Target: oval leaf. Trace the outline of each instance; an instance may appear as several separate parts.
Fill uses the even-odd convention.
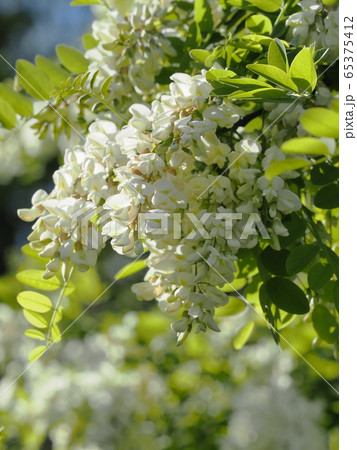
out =
[[[65,68],[71,72],[78,74],[86,72],[88,67],[89,61],[85,58],[81,52],[76,49],[72,47],[60,44],[56,48],[56,52],[59,59]]]
[[[259,34],[270,34],[272,30],[272,24],[269,18],[261,14],[256,14],[251,16],[247,19],[245,23],[246,27],[250,29],[250,30]]]
[[[271,248],[273,247],[269,246],[262,251],[261,255],[260,253],[260,258],[263,264],[269,272],[275,275],[286,276],[288,275],[286,269],[286,262],[289,255],[289,251],[285,249],[278,251]]]
[[[45,334],[38,330],[34,329],[27,329],[24,334],[28,337],[37,340],[46,340],[46,338]]]
[[[282,5],[283,4],[283,0],[249,0],[249,3],[265,12],[274,12],[278,10]]]
[[[268,280],[264,285],[268,296],[272,303],[274,304],[279,308],[291,314],[306,314],[309,310],[309,303],[303,291],[298,286],[288,279],[279,277],[275,277]]]
[[[268,168],[265,172],[265,177],[269,180],[287,171],[295,170],[301,168],[310,166],[311,162],[304,159],[298,158],[288,158],[286,159],[272,162]]]
[[[323,287],[331,278],[333,274],[333,267],[329,264],[316,263],[311,269],[308,274],[308,282],[311,289],[317,290]]]
[[[274,83],[285,88],[286,89],[294,92],[298,92],[297,86],[295,84],[292,80],[287,73],[277,67],[271,65],[263,64],[248,64],[246,67],[252,71]]]
[[[254,329],[254,322],[248,322],[247,324],[242,327],[233,339],[232,343],[235,350],[239,350],[245,345],[252,333]]]
[[[39,346],[32,350],[29,356],[29,361],[33,362],[34,361],[40,357],[41,357],[44,352],[46,351],[47,347],[45,346]]]
[[[325,143],[318,139],[313,137],[299,137],[290,139],[282,144],[281,149],[284,153],[304,154],[315,155],[326,155],[330,154],[329,150]]]
[[[339,207],[339,189],[337,184],[331,184],[326,186],[319,190],[315,197],[314,201],[314,205],[319,208],[324,209],[333,209]]]
[[[337,139],[339,136],[339,117],[338,113],[332,110],[325,108],[320,107],[316,107],[308,110],[302,115],[301,119],[301,123],[306,130],[310,133],[316,136],[323,137],[332,137]]]
[[[45,100],[50,98],[50,94],[54,89],[54,85],[52,82],[43,71],[28,61],[22,59],[18,59],[16,63],[16,70],[18,74],[19,82],[30,95],[37,99],[41,100]]]
[[[17,122],[15,110],[13,108],[10,103],[9,103],[2,98],[0,98],[0,120],[4,127],[10,129],[14,128]]]
[[[235,315],[243,311],[246,307],[246,306],[245,302],[241,299],[237,297],[230,296],[229,301],[226,305],[222,306],[216,308],[215,313],[215,317],[219,317],[226,316]]]
[[[60,86],[62,82],[66,81],[70,74],[70,73],[49,59],[44,57],[38,54],[35,58],[36,65],[44,72],[53,83],[56,87]]]
[[[287,259],[286,264],[286,268],[289,275],[293,275],[300,272],[314,259],[318,252],[318,247],[314,245],[302,245],[292,249]]]
[[[8,86],[0,82],[0,97],[11,105],[15,112],[25,117],[31,115],[33,110],[33,106],[31,100],[25,96],[15,91]]]
[[[43,279],[43,270],[34,270],[30,269],[32,270],[27,270],[20,272],[16,275],[17,280],[26,285],[32,287],[36,289],[48,291],[55,290],[62,286],[61,285],[60,280],[55,276],[50,279]]]
[[[23,313],[27,321],[32,325],[38,328],[47,328],[48,324],[47,321],[44,316],[36,312],[30,311],[25,309],[24,311],[23,309]]]
[[[126,265],[120,270],[118,272],[115,276],[116,281],[117,280],[121,280],[142,270],[147,267],[145,261],[146,260],[139,260],[132,263],[130,263]]]
[[[312,49],[309,47],[301,50],[295,57],[291,64],[290,71],[289,73],[291,78],[301,91],[306,91],[311,92],[315,89],[317,82],[317,73],[316,73]]]
[[[329,343],[334,343],[337,337],[337,323],[335,318],[329,311],[326,307],[318,303],[314,308],[312,315],[312,319],[313,325],[316,331],[320,338],[328,342]]]
[[[52,304],[50,299],[46,296],[42,294],[38,293],[34,291],[24,291],[18,294],[17,299],[18,303],[25,309],[36,312],[43,313],[50,311],[52,308]]]
[[[277,39],[273,41],[272,41],[269,47],[268,54],[268,64],[277,67],[285,72],[289,71],[288,70],[288,62],[285,48],[283,44],[278,40]]]

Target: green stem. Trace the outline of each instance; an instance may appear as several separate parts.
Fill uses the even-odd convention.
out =
[[[51,331],[54,324],[55,319],[64,295],[66,289],[70,280],[71,276],[73,272],[73,266],[72,266],[69,271],[67,279],[65,280],[54,308],[53,311],[49,325],[48,330],[47,337],[46,335],[47,341],[47,346],[49,346],[52,342]]]
[[[290,6],[293,1],[294,0],[288,0],[284,6],[281,10],[277,18],[274,23],[273,32],[274,32],[276,27],[280,21],[281,19],[285,14],[285,13]]]
[[[88,95],[96,99],[100,102],[104,104],[107,108],[115,114],[126,124],[128,123],[128,119],[124,116],[108,102],[103,98],[97,94],[93,92],[82,90],[84,89],[78,89],[70,88],[61,93],[61,96],[71,95],[78,94],[84,95]]]

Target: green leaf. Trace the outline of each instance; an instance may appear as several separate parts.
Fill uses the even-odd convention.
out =
[[[213,21],[211,9],[210,5],[208,0],[194,0],[194,20],[199,26],[202,31],[207,32],[211,32],[213,28]]]
[[[204,64],[206,60],[210,55],[210,52],[206,50],[200,49],[194,49],[189,52],[189,53],[192,59]]]
[[[286,265],[286,261],[289,255],[289,251],[285,249],[279,251],[275,250],[270,246],[267,246],[260,255],[260,258],[262,263],[271,274],[282,276],[287,276]]]
[[[62,82],[64,82],[70,75],[70,73],[49,59],[44,57],[40,55],[36,55],[35,60],[36,64],[48,77],[56,87],[60,86]]]
[[[27,329],[24,334],[28,337],[33,339],[40,340],[46,340],[46,338],[45,334],[38,330],[34,329]]]
[[[285,48],[283,44],[277,39],[276,39],[270,43],[268,53],[268,64],[276,67],[282,70],[287,73],[289,68],[289,66]]]
[[[232,77],[236,77],[237,75],[236,73],[230,70],[216,69],[210,69],[206,74],[206,78],[208,81],[215,80],[223,81],[227,81],[229,82]]]
[[[270,34],[273,28],[270,19],[264,15],[260,14],[256,14],[251,16],[247,19],[245,23],[246,27],[250,29],[252,31],[259,34]]]
[[[314,199],[314,205],[319,208],[324,209],[333,209],[339,207],[339,190],[338,185],[334,183],[326,186],[319,190]]]
[[[38,328],[47,328],[48,326],[47,319],[46,321],[45,317],[38,313],[24,309],[23,313],[28,322],[32,325]]]
[[[323,287],[331,278],[333,274],[333,267],[329,264],[316,263],[310,270],[308,274],[308,282],[311,289],[317,290]]]
[[[51,329],[51,335],[54,342],[60,342],[62,339],[61,333],[59,327],[57,325],[53,325]]]
[[[54,89],[55,86],[45,73],[40,69],[28,61],[22,59],[18,59],[16,63],[16,69],[18,76],[19,84],[23,86],[26,91],[32,96],[37,99],[42,100],[46,100],[50,98],[50,94]]]
[[[41,357],[44,352],[46,351],[47,347],[42,345],[37,347],[33,350],[31,352],[29,356],[29,361],[32,362]]]
[[[266,12],[274,12],[278,10],[283,4],[283,0],[248,0],[252,5]]]
[[[337,180],[339,175],[339,169],[331,164],[327,162],[322,163],[314,166],[311,171],[311,179],[312,183],[318,186],[325,185],[329,184]]]
[[[222,85],[231,86],[246,91],[250,91],[262,88],[271,88],[271,85],[261,80],[250,78],[228,78],[224,79],[220,79],[219,82]],[[206,73],[206,78],[209,82],[212,76],[208,75],[212,73],[210,72],[218,69],[212,69]],[[216,86],[216,84],[213,85]]]
[[[303,137],[299,137],[290,139],[286,141],[282,144],[281,149],[284,153],[304,154],[315,155],[329,155],[330,153],[328,148],[326,144],[317,138],[305,136]]]
[[[65,68],[71,72],[79,74],[86,72],[88,67],[89,61],[85,58],[81,52],[76,49],[72,47],[60,44],[56,46],[56,52],[59,59]]]
[[[311,162],[304,159],[298,158],[288,158],[286,159],[272,162],[268,168],[265,172],[265,177],[269,180],[273,179],[274,177],[279,175],[287,171],[299,169],[305,167],[311,166]]]
[[[311,92],[315,89],[317,82],[317,73],[316,73],[312,49],[308,47],[301,50],[295,57],[291,64],[289,74],[292,79],[301,91],[306,91]]]
[[[104,98],[106,96],[111,82],[113,78],[111,75],[110,77],[106,78],[102,84],[100,89],[101,93],[101,94]]]
[[[268,296],[272,303],[276,305],[279,308],[291,314],[306,314],[309,310],[309,303],[303,291],[298,286],[288,279],[279,277],[275,277],[268,280],[264,285]]]
[[[277,67],[271,65],[263,64],[248,64],[246,67],[250,70],[276,84],[283,87],[289,91],[298,92],[297,86],[295,84],[291,79],[287,73]]]
[[[220,288],[217,288],[223,292],[232,292],[241,290],[247,283],[247,280],[244,278],[237,278],[232,281],[232,282],[224,284],[224,286]]]
[[[243,326],[235,336],[233,340],[232,344],[235,350],[239,350],[246,344],[254,329],[254,322],[249,322]]]
[[[100,5],[103,3],[99,0],[72,0],[70,4],[70,6],[76,6],[93,5]]]
[[[285,92],[283,90],[276,88],[261,88],[263,89],[258,89],[246,92],[247,91],[237,91],[230,95],[229,97],[233,99],[250,100],[255,100],[272,101],[275,99],[279,99],[284,96],[285,96]]]
[[[320,256],[327,259],[328,263],[333,267],[334,272],[338,277],[339,275],[339,258],[338,256],[332,249],[325,245],[323,245],[321,250],[320,251]]]
[[[31,115],[33,110],[33,106],[31,100],[25,96],[15,91],[8,86],[0,82],[0,98],[4,100],[11,105],[15,112],[25,117]]]
[[[218,307],[215,310],[215,317],[219,317],[226,316],[235,315],[243,311],[246,307],[246,305],[244,301],[238,297],[230,296],[229,301],[226,305]]]
[[[310,245],[306,244],[307,245],[301,245],[292,249],[287,259],[286,264],[286,270],[289,275],[293,275],[298,273],[302,271],[316,256],[318,252],[318,247],[314,245]]]
[[[82,36],[82,40],[83,46],[85,50],[89,50],[96,47],[98,45],[98,41],[95,39],[91,33],[86,33]]]
[[[306,227],[306,221],[302,219],[296,214],[291,214],[293,215],[288,216],[288,220],[283,220],[283,225],[288,229],[289,235],[287,236],[279,236],[279,241],[282,248],[289,246],[295,242],[298,239],[305,235]]]
[[[312,319],[313,325],[316,331],[320,338],[328,342],[328,343],[332,343],[336,341],[337,335],[337,323],[335,318],[326,307],[318,303],[314,308],[312,314]]]
[[[269,46],[270,44],[274,39],[270,37],[263,35],[252,34],[250,35],[246,35],[242,36],[242,39],[254,42],[264,46]]]
[[[301,123],[306,130],[310,133],[316,136],[323,137],[332,137],[337,139],[339,136],[339,116],[337,112],[326,108],[319,107],[315,107],[308,110],[302,115],[301,119]]]
[[[132,263],[130,263],[126,265],[120,270],[118,272],[114,277],[116,280],[120,280],[132,275],[147,267],[146,264],[145,260],[139,260]]]
[[[42,294],[38,293],[34,291],[24,291],[18,294],[17,299],[18,303],[25,309],[36,312],[43,313],[50,311],[52,308],[52,303],[50,299],[46,296]]]
[[[48,291],[55,290],[62,286],[61,285],[60,281],[56,275],[50,279],[43,279],[43,270],[37,270],[31,269],[20,272],[16,275],[17,280],[26,285],[32,287],[36,289]]]
[[[9,103],[2,98],[0,98],[0,120],[4,127],[10,129],[14,128],[16,124],[17,123],[15,110],[13,108],[10,103]]]

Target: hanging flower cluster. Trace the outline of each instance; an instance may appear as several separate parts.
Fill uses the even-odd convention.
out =
[[[200,331],[207,327],[219,331],[213,318],[215,307],[224,305],[229,297],[217,288],[233,280],[237,269],[234,263],[240,248],[252,248],[257,244],[259,231],[263,228],[274,247],[279,248],[278,236],[285,236],[289,233],[280,220],[283,216],[301,208],[299,197],[288,189],[282,176],[269,181],[264,175],[264,171],[272,161],[284,159],[285,155],[275,145],[262,151],[260,144],[253,138],[239,138],[234,128],[244,111],[229,101],[222,101],[210,97],[211,87],[203,74],[194,76],[178,73],[171,77],[170,93],[153,102],[150,107],[140,104],[133,104],[129,110],[132,116],[128,124],[119,130],[113,122],[100,120],[91,125],[85,146],[66,150],[64,165],[54,175],[55,188],[49,195],[41,190],[33,196],[33,208],[19,211],[20,217],[27,221],[37,219],[29,239],[32,247],[40,252],[40,256],[51,257],[44,277],[51,277],[59,270],[61,261],[69,261],[81,269],[95,265],[98,252],[103,248],[106,238],[110,236],[113,249],[120,254],[139,255],[147,249],[150,253],[147,262],[149,268],[144,281],[133,286],[138,298],[145,300],[157,299],[161,309],[174,314],[183,309],[183,318],[172,326],[180,334],[196,325]],[[98,248],[90,248],[87,238],[88,224],[84,231],[77,214],[101,210],[107,211],[89,224],[100,236]],[[232,130],[232,140],[220,139],[220,130]],[[167,222],[167,227],[161,230],[163,219]],[[295,177],[294,171],[284,175]],[[198,229],[197,224],[204,226],[202,232]]]

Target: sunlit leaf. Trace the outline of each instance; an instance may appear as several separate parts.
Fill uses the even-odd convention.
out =
[[[24,311],[23,309],[23,313],[27,321],[32,325],[38,328],[47,328],[48,324],[46,318],[40,314],[36,312],[30,311],[25,309]]]
[[[43,313],[50,311],[52,308],[52,303],[50,299],[46,296],[37,292],[33,291],[24,291],[18,294],[17,299],[18,303],[24,308],[28,310]]]
[[[295,92],[299,92],[298,91],[297,87],[288,74],[279,68],[271,65],[265,64],[260,64],[254,63],[256,64],[248,64],[247,67],[250,70],[276,84],[283,87],[288,90]]]
[[[22,116],[26,117],[32,114],[33,108],[32,101],[28,98],[20,93],[15,91],[8,86],[0,82],[0,98],[4,100],[11,105],[15,112]],[[2,110],[2,115],[6,114]]]
[[[317,73],[316,73],[312,49],[309,47],[301,50],[295,57],[291,64],[289,74],[291,78],[301,91],[306,91],[311,92],[315,89],[317,82]]]
[[[83,54],[76,49],[72,47],[60,44],[56,46],[56,52],[59,59],[65,68],[71,72],[78,74],[86,72],[88,67],[89,62],[83,55]]]
[[[326,155],[330,154],[329,150],[326,144],[317,138],[305,136],[303,137],[293,138],[286,141],[282,144],[281,149],[284,153],[302,154],[317,155]]]
[[[27,329],[24,334],[28,337],[37,340],[46,340],[46,337],[44,333],[39,330],[33,329]]]
[[[310,133],[316,136],[325,137],[339,138],[339,116],[337,112],[326,108],[318,107],[308,109],[302,116],[301,119],[301,123],[306,130]]]
[[[235,336],[232,343],[235,350],[240,350],[246,344],[252,333],[254,329],[254,322],[249,322],[243,326]]]
[[[147,267],[146,264],[145,260],[139,260],[128,264],[118,271],[114,278],[117,280],[120,280],[130,276],[142,270]]]
[[[284,172],[299,169],[305,167],[311,166],[311,162],[304,159],[298,158],[288,158],[286,159],[272,162],[269,166],[265,172],[266,178],[270,180],[276,176],[278,176]]]
[[[29,361],[33,362],[34,361],[42,356],[42,354],[46,351],[47,347],[42,345],[37,347],[33,350],[31,352],[29,356]]]
[[[10,129],[14,128],[16,124],[17,120],[16,119],[16,115],[15,111],[11,105],[11,104],[6,101],[2,98],[0,98],[0,120],[4,127]]]
[[[26,91],[33,97],[40,100],[45,100],[49,99],[51,93],[54,89],[55,86],[48,76],[39,68],[34,65],[28,61],[22,59],[18,59],[16,63],[16,68],[18,75],[19,84],[23,86]]]
[[[33,288],[41,290],[49,291],[58,289],[61,285],[60,281],[56,275],[50,279],[43,279],[43,270],[37,270],[31,269],[20,272],[16,274],[16,278],[22,283]]]
[[[241,312],[246,308],[246,304],[243,300],[238,297],[229,296],[229,301],[226,305],[219,307],[217,307],[215,313],[215,317],[219,317],[226,316],[235,315]]]

